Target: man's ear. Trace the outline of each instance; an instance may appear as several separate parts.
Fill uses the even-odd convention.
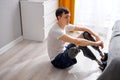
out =
[[[61,17],[62,16],[58,16],[57,19],[59,20]]]

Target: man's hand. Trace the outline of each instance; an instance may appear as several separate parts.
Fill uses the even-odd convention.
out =
[[[95,45],[96,46],[101,46],[99,47],[104,48],[104,45],[103,41],[97,41]]]
[[[96,36],[96,41],[100,41],[101,40],[99,36]]]

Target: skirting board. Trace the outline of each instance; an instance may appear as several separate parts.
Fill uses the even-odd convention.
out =
[[[0,55],[7,51],[7,50],[11,48],[24,39],[23,38],[21,35],[20,37],[15,40],[14,40],[8,44],[1,48],[0,49]]]

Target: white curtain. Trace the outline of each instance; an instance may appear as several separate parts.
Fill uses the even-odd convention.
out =
[[[99,34],[103,33],[104,35],[106,34],[107,36],[107,32],[110,32],[107,30],[111,30],[111,29],[113,25],[116,20],[120,19],[120,8],[119,10],[120,4],[120,0],[74,0],[76,1],[75,4],[75,19],[74,24],[79,25],[86,26],[90,27],[99,32],[102,32]]]

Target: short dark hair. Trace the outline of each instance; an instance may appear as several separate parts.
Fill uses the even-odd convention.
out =
[[[57,9],[55,14],[56,16],[57,17],[62,15],[63,13],[68,14],[69,12],[69,10],[68,9],[64,7],[61,7]]]

